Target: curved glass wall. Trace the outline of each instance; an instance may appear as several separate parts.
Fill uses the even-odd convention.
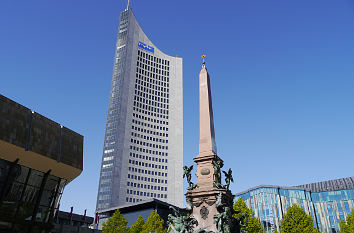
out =
[[[330,232],[338,232],[340,223],[342,220],[346,219],[347,215],[350,214],[352,209],[354,209],[354,189],[350,189],[346,190],[340,190],[324,192],[314,193],[311,194],[312,200],[315,207],[316,212],[316,216],[318,220],[319,224],[319,230]]]
[[[354,207],[354,189],[331,191],[312,193],[308,190],[292,188],[270,187],[258,187],[260,188],[255,188],[236,196],[236,199],[242,198],[251,209],[255,212],[255,216],[260,219],[263,228],[267,233],[274,232],[276,228],[279,231],[281,224],[281,220],[288,207],[296,204],[312,217],[314,226],[318,228],[321,232],[332,233],[339,232],[339,225],[341,220],[344,220]]]
[[[58,204],[62,194],[66,181],[63,179],[50,175],[50,173],[44,173],[16,163],[0,159],[0,232],[27,232],[31,229],[31,232],[41,232],[45,230],[51,229],[53,217],[58,208]]]

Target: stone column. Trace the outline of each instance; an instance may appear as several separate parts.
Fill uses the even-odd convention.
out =
[[[204,63],[199,76],[200,100],[200,134],[199,153],[194,160],[197,164],[197,187],[191,190],[186,193],[187,202],[191,203],[192,207],[192,214],[198,222],[198,226],[194,229],[207,228],[204,230],[218,232],[216,225],[214,222],[214,216],[219,214],[217,205],[223,203],[224,206],[232,206],[233,196],[230,191],[227,190],[221,186],[221,167],[223,166],[223,162],[217,155],[213,117],[213,113],[210,83],[210,78]]]

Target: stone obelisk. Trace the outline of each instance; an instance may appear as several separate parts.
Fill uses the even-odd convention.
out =
[[[192,188],[186,193],[187,202],[190,206],[192,214],[198,222],[198,226],[194,229],[199,229],[204,228],[208,231],[219,232],[214,221],[214,216],[220,214],[220,206],[223,202],[225,206],[232,206],[233,197],[230,191],[221,184],[221,168],[223,165],[223,161],[217,156],[217,152],[215,138],[212,103],[210,81],[210,77],[207,71],[204,60],[205,56],[203,54],[203,65],[199,75],[200,112],[200,131],[199,154],[193,159],[197,164],[197,186]]]

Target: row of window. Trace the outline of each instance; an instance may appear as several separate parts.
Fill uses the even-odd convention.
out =
[[[148,105],[152,107],[156,107],[160,108],[169,109],[169,105],[167,104],[157,102],[152,100],[148,100],[144,98],[136,96],[135,95],[134,100],[138,103],[140,103]]]
[[[101,187],[99,191],[102,193],[103,192],[110,192],[111,191],[111,187],[109,186],[105,186],[107,187]]]
[[[111,184],[112,182],[112,178],[106,177],[101,177],[100,184],[100,185],[105,184]]]
[[[102,168],[105,169],[103,168],[108,168],[113,167],[113,163],[108,163],[110,164],[102,164]]]
[[[167,177],[167,173],[152,171],[138,168],[132,167],[128,167],[129,172],[130,171],[148,175],[152,175],[161,176]],[[156,183],[158,179],[155,179],[155,181]],[[165,180],[165,183],[167,183],[167,180]]]
[[[153,73],[149,71],[147,71],[138,67],[137,68],[136,72],[139,74],[149,77],[153,77],[155,75],[159,76],[162,75],[166,76],[169,75],[169,72],[165,71],[157,70],[157,73]]]
[[[156,74],[163,74],[161,75],[169,76],[169,66],[165,66],[157,64],[152,62],[146,61],[146,60],[139,57],[138,58],[137,63],[137,67],[139,67],[145,70],[152,72]]]
[[[127,186],[135,187],[136,188],[141,188],[155,190],[163,191],[167,191],[167,187],[158,186],[154,185],[142,184],[128,181],[127,184]],[[162,181],[164,180],[159,180]]]
[[[158,165],[149,163],[139,162],[141,161],[131,160],[129,158],[129,163],[131,164],[148,167],[152,168],[159,169],[167,170],[167,166],[162,165]],[[129,173],[128,176],[129,178]]]
[[[170,79],[169,77],[165,77],[158,74],[151,73],[149,72],[143,72],[144,73],[143,75],[141,71],[140,73],[138,72],[136,72],[136,78],[142,81],[146,82],[150,84],[154,84],[158,85],[162,87],[162,86],[169,87],[169,83]],[[144,74],[146,73],[149,75],[146,75]]]
[[[164,143],[168,143],[168,140],[163,139],[159,138],[151,137],[152,136],[147,136],[142,134],[138,134],[138,133],[133,132],[132,131],[131,136],[139,138],[146,140],[151,140],[149,141]]]
[[[105,157],[104,156],[103,161],[109,161],[114,159],[114,157],[112,156],[107,156],[109,157]]]
[[[167,184],[167,180],[162,179],[152,178],[149,177],[130,174],[128,174],[128,178],[131,179],[142,181],[148,182],[157,183],[163,183]]]
[[[161,63],[156,62],[152,60],[146,59],[142,56],[141,57],[141,53],[139,56],[139,52],[140,52],[138,49],[138,57],[137,62],[143,63],[143,64],[151,66],[157,68],[165,70],[169,70],[169,65],[165,64],[165,62]],[[163,60],[166,61],[167,64],[167,60]]]
[[[98,201],[99,200],[109,200],[110,199],[110,195],[99,195]]]
[[[139,118],[140,119],[149,121],[155,123],[163,124],[168,125],[168,121],[161,120],[154,118],[152,118],[140,115],[141,114],[133,113],[133,117]]]
[[[133,110],[141,108],[139,109],[143,110],[147,110],[150,113],[154,113],[168,115],[168,112],[170,111],[163,109],[154,107],[144,104],[134,101],[134,105]]]
[[[136,172],[148,175],[162,176],[167,177],[167,173],[163,172],[152,171],[138,168],[132,167],[128,167],[128,170],[134,172]],[[156,178],[155,180],[157,180]]]
[[[161,130],[168,131],[168,127],[167,127],[156,125],[151,124],[147,123],[137,120],[133,119],[132,122],[138,125],[139,125],[152,128],[155,129]]]
[[[148,156],[147,155],[145,156],[146,155],[137,154],[130,152],[130,156],[135,158],[144,159],[151,161],[166,163],[168,163],[168,160],[166,159],[157,158]]]
[[[140,75],[136,75],[137,79],[136,80],[136,84],[140,84],[140,85],[154,89],[155,89],[158,87],[162,88],[165,87],[169,87],[169,78],[167,77],[160,76],[161,81],[158,80],[159,77],[157,76],[156,75],[157,79],[144,76]]]
[[[156,155],[164,156],[168,156],[168,153],[167,152],[163,152],[159,151],[150,150],[143,148],[132,145],[131,144],[130,149],[138,152],[142,152]]]
[[[136,84],[138,84],[142,85],[146,87],[149,87],[157,85],[161,87],[169,87],[169,78],[167,77],[160,76],[156,75],[156,77],[154,74],[152,78],[144,76],[138,73],[136,73]]]
[[[144,52],[139,49],[138,52],[138,57],[145,58],[145,59],[150,61],[153,62],[169,66],[170,62],[167,60],[163,60],[165,59],[158,58],[154,56]]]
[[[156,101],[162,103],[169,103],[169,101],[166,97],[166,95],[164,96],[160,96],[154,95],[151,93],[149,93],[143,92],[139,90],[135,90],[135,94],[136,96],[140,96],[147,99]]]
[[[148,82],[143,82],[136,78],[135,89],[140,90],[145,90],[143,91],[148,92],[156,95],[157,96],[162,96],[161,94],[163,91],[163,94],[170,92],[168,87],[162,87],[147,83]],[[139,71],[141,75],[141,70],[139,70]],[[163,96],[165,96],[164,94]]]
[[[351,199],[354,200],[354,189],[350,189],[346,190],[330,191],[327,192],[313,193],[311,195],[313,202],[319,202],[332,201],[347,200]]]
[[[168,137],[168,134],[167,133],[163,133],[150,130],[143,128],[138,127],[133,125],[132,128],[132,129],[137,131],[140,132],[147,133],[152,135],[159,136]]]
[[[153,66],[147,65],[149,64],[139,62],[139,58],[137,62],[137,67],[141,68],[139,69],[143,69],[145,70],[156,74],[160,74],[164,76],[169,76],[169,67],[159,66],[161,67],[154,67],[154,63],[150,64]]]
[[[161,114],[153,112],[152,112],[145,110],[139,108],[133,107],[133,110],[141,113],[146,114],[150,116],[158,117],[159,118],[168,119],[168,115]]]
[[[167,199],[167,194],[159,194],[148,192],[139,191],[131,190],[127,189],[127,194],[135,195],[140,196],[151,197],[149,196],[154,197],[163,198],[165,195]]]
[[[130,185],[127,186],[129,186],[137,188],[140,188],[151,190],[149,189],[154,190],[163,191],[167,191],[167,187],[157,186],[145,184],[144,185],[142,184],[131,182],[130,181]]]
[[[137,140],[132,138],[131,139],[131,143],[132,143],[148,147],[150,147],[158,149],[164,149],[162,150],[166,149],[167,151],[168,147],[168,146],[159,145],[146,142]]]
[[[106,154],[114,152],[115,149],[111,148],[113,149],[106,149],[104,150],[104,154]]]
[[[106,172],[101,172],[101,177],[110,176],[112,176],[112,171],[104,171]]]

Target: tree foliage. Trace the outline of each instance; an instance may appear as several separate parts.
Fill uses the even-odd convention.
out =
[[[125,219],[118,209],[117,209],[113,215],[107,222],[103,223],[102,232],[105,233],[127,233],[128,229],[127,228],[127,223],[128,223],[127,219]]]
[[[144,224],[141,233],[148,233],[152,232],[161,233],[167,233],[167,230],[163,228],[164,222],[164,221],[154,209],[150,215],[146,222]]]
[[[317,233],[318,231],[313,225],[313,221],[311,216],[307,214],[306,213],[306,212],[295,204],[294,205],[288,208],[286,213],[281,221],[281,227],[280,232],[283,233]]]
[[[347,216],[346,220],[343,220],[340,224],[340,233],[354,233],[354,208],[351,213]]]
[[[261,224],[258,218],[254,217],[254,212],[250,209],[248,208],[246,204],[243,200],[244,199],[240,198],[235,202],[233,207],[235,211],[239,211],[239,213],[233,215],[234,218],[239,218],[243,215],[242,214],[246,213],[245,223],[245,227],[242,229],[247,231],[247,233],[262,233],[264,232],[261,226]]]
[[[135,223],[129,228],[128,233],[140,233],[142,230],[145,222],[143,217],[139,215],[139,216]]]

